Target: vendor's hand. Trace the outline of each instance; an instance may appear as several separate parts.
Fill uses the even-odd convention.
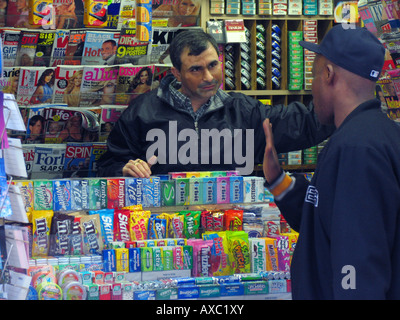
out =
[[[266,144],[263,163],[263,170],[265,179],[269,183],[277,179],[281,172],[281,167],[280,167],[276,150],[274,144],[272,129],[269,119],[263,121],[263,126],[266,139]]]
[[[123,176],[131,176],[141,178],[149,178],[151,174],[151,170],[150,169],[153,164],[155,164],[157,159],[156,156],[152,156],[147,162],[141,159],[131,160],[123,167],[122,172]]]

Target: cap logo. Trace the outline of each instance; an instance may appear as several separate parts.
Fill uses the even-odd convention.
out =
[[[379,71],[373,70],[372,70],[370,74],[371,77],[376,78],[379,76]]]

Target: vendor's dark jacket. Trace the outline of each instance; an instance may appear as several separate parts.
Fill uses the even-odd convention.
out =
[[[158,162],[151,167],[152,174],[166,174],[170,172],[235,170],[244,166],[244,158],[251,154],[254,158],[254,164],[262,164],[265,146],[265,138],[262,124],[264,119],[269,118],[273,129],[275,144],[278,153],[304,149],[315,145],[325,140],[333,132],[333,128],[320,125],[315,116],[312,102],[307,106],[298,102],[293,102],[287,105],[268,106],[253,98],[241,93],[218,90],[214,98],[222,102],[216,105],[212,104],[196,122],[189,112],[175,106],[168,90],[170,82],[175,78],[169,74],[161,82],[159,88],[141,95],[134,100],[121,115],[109,136],[107,143],[107,151],[101,158],[98,164],[98,176],[107,177],[122,176],[122,168],[129,160],[140,159],[147,160],[154,153],[158,158]],[[254,143],[246,142],[246,134],[254,135]],[[215,139],[219,136],[229,136],[233,137],[231,141],[224,139]],[[211,134],[211,138],[203,138],[202,133]],[[154,152],[147,154],[148,147]],[[159,147],[155,151],[155,142]],[[224,140],[229,142],[224,146]],[[219,146],[217,140],[221,140]]]

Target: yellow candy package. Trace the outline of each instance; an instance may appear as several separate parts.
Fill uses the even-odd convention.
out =
[[[250,258],[250,252],[249,247],[248,234],[244,231],[226,231],[229,247],[229,256],[230,266],[234,274],[235,273],[251,273]]]
[[[221,276],[228,275],[232,274],[229,261],[229,247],[226,232],[222,231],[218,232],[209,231],[202,234],[203,240],[213,240],[213,245],[211,248],[211,267],[213,276]]]
[[[132,213],[131,211],[130,219],[129,223],[131,240],[146,240],[147,238],[147,232],[149,216],[148,211],[133,211]]]
[[[124,207],[121,209],[127,209],[131,211],[142,211],[143,209],[141,204],[137,205],[133,205]]]
[[[83,238],[83,254],[99,254],[103,249],[103,240],[101,231],[101,227],[100,218],[99,214],[93,214],[89,215],[82,215],[80,222]]]
[[[50,243],[50,231],[52,219],[54,214],[52,210],[34,210],[32,213],[32,256],[47,256],[49,251]]]

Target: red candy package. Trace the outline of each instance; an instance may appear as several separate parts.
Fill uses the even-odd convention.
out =
[[[225,210],[224,219],[224,224],[225,230],[232,231],[242,231],[243,219],[243,210],[227,209],[229,210]]]

